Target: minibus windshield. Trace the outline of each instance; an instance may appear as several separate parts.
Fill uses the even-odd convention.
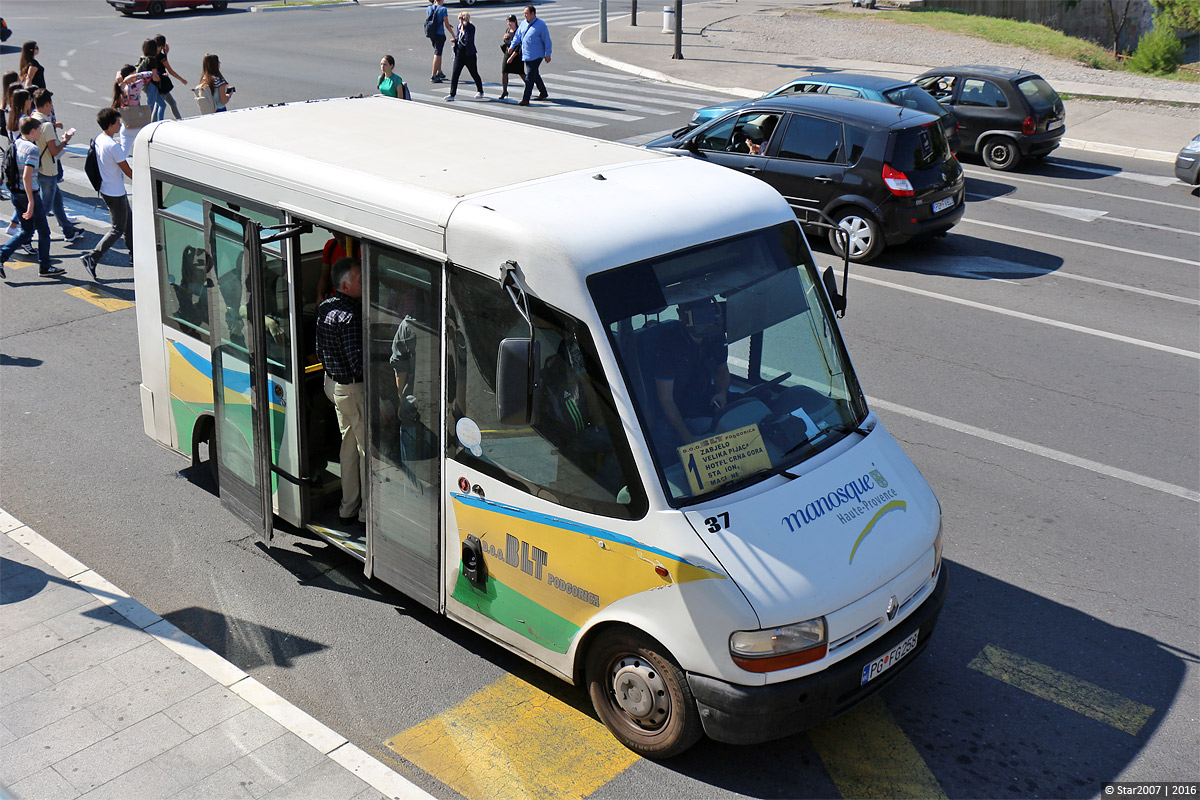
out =
[[[727,492],[785,470],[847,436],[868,412],[798,225],[787,223],[691,248],[592,276],[587,282],[620,364],[669,499],[675,505]]]

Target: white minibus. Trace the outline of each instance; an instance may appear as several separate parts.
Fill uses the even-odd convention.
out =
[[[652,759],[680,754],[704,735],[723,742],[751,743],[785,735],[849,709],[902,672],[929,643],[945,596],[940,507],[932,490],[867,404],[834,317],[845,301],[829,269],[822,276],[788,203],[765,183],[721,166],[455,110],[372,96],[298,103],[149,125],[134,148],[134,261],[145,433],[215,472],[221,500],[270,544],[276,525],[322,539],[364,563],[365,573],[589,692],[599,719],[629,748]],[[326,265],[344,256],[362,263],[360,323],[365,421],[362,522],[341,519],[341,435],[315,345],[317,314],[329,287]]]

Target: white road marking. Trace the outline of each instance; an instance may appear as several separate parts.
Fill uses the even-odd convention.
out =
[[[1107,287],[1176,302],[1200,306],[1200,300],[1185,297],[1103,280],[1060,271],[1047,271],[1044,276],[1052,278],[1058,277],[1105,286]]]
[[[1200,492],[1059,451],[1002,434],[910,408],[869,396],[868,401],[872,406],[971,436],[1053,460],[1194,502],[1200,502]]]
[[[73,77],[65,71],[61,71],[61,76],[65,81],[70,82],[74,81]]]
[[[1012,317],[1124,343],[1200,360],[1200,352],[1196,352],[1087,327],[964,299],[855,274],[853,279],[901,291]]]
[[[1124,218],[1107,217],[1107,221],[1117,222],[1130,225],[1181,234],[1196,236],[1200,236],[1200,231],[1194,230],[1181,229],[1168,226],[1164,226],[1140,221],[1123,219]]]
[[[84,85],[75,83],[74,86],[85,93],[92,94],[94,93],[94,90]]]
[[[529,122],[549,121],[574,127],[587,128],[602,127],[605,123],[569,117],[551,113],[545,113],[546,106],[540,105],[523,108],[517,107],[515,103],[505,103],[494,99],[490,102],[482,102],[469,99],[474,93],[464,94],[459,101],[467,105],[478,103],[478,110],[485,113],[502,115]],[[413,99],[447,105],[444,96],[412,92]],[[466,91],[475,89],[472,84],[467,84]]]
[[[1169,256],[1146,251],[1120,247],[1035,231],[1024,228],[1009,226],[968,218],[964,218],[960,224],[972,224],[1014,232],[1031,236],[1047,238],[1070,243],[1100,248],[1128,254],[1200,267],[1200,261]]]
[[[1176,180],[1173,175],[1171,177],[1132,172],[1117,168],[1087,167],[1063,162],[1056,159],[1047,159],[1047,163],[1051,164],[1059,168],[1111,177],[1119,177],[1158,186],[1166,186],[1174,184]]]
[[[602,81],[586,78],[580,78],[572,73],[554,74],[553,79],[556,84],[565,84],[571,92],[588,92],[608,95],[619,98],[632,98],[642,102],[654,102],[661,106],[691,111],[696,108],[696,100],[671,100],[658,96],[659,93],[669,95],[673,94],[668,90],[646,90],[643,86],[616,85]],[[652,97],[651,92],[656,93]]]
[[[1020,207],[1086,222],[1093,222],[1097,219],[1106,215],[1107,211],[1029,201],[1005,196],[972,195],[968,192],[967,198],[1000,203]]]
[[[1094,189],[1063,185],[1058,183],[1021,177],[1006,175],[1003,180],[1049,187],[1066,191],[1080,192],[1090,195],[1108,197],[1118,199],[1192,211],[1196,210],[1196,206],[1152,199],[1143,198],[1102,191]],[[964,168],[968,175],[978,177],[988,176],[993,179],[997,177],[991,170],[983,170],[972,168]]]

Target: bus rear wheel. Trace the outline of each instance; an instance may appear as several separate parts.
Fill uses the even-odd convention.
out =
[[[656,641],[628,627],[603,632],[588,651],[585,676],[590,697],[600,719],[619,741],[640,756],[653,759],[664,759],[683,753],[699,740],[703,732],[696,704],[683,671]]]

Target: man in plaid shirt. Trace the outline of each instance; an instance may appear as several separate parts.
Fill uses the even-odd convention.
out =
[[[361,309],[362,287],[362,272],[360,263],[350,258],[341,258],[331,268],[331,282],[336,291],[318,307],[316,338],[317,353],[324,366],[325,374],[324,388],[327,396],[334,405],[342,438],[340,452],[342,497],[338,515],[344,524],[364,520],[361,489],[365,468],[365,441]]]

